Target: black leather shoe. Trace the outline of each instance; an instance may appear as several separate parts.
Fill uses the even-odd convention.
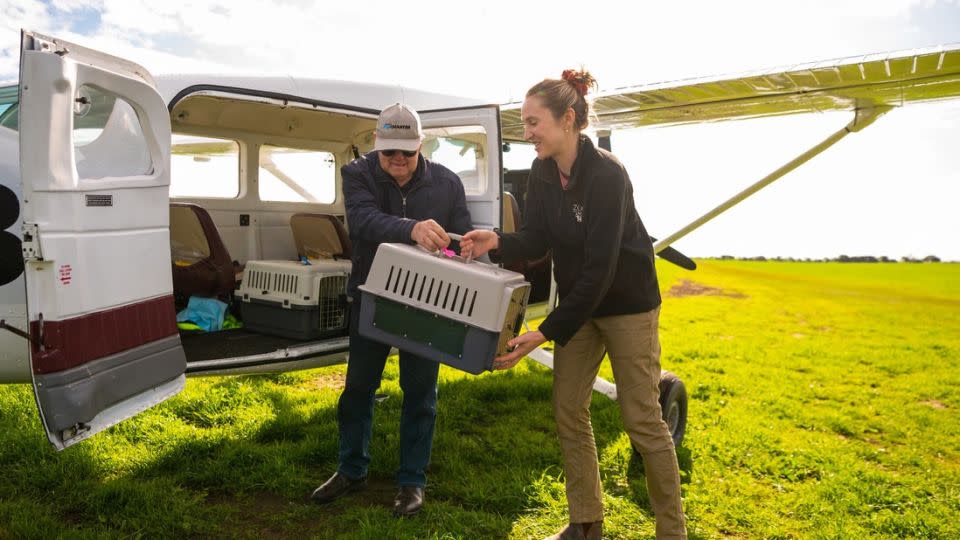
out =
[[[345,476],[338,472],[329,479],[312,493],[311,500],[321,504],[330,502],[350,493],[362,490],[366,487],[367,480],[366,477],[354,479]]]
[[[415,486],[402,486],[395,499],[393,511],[395,516],[412,516],[418,513],[422,508],[424,501],[424,488]]]

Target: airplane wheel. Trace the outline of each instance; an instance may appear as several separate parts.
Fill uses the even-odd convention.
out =
[[[673,439],[675,447],[680,447],[684,437],[687,420],[687,395],[684,384],[681,379],[671,372],[663,371],[659,385],[660,393],[660,402],[663,418],[667,425]]]

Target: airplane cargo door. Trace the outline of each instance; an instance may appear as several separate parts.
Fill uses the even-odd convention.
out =
[[[170,151],[170,122],[168,112],[148,72],[135,64],[47,36],[23,32],[20,70],[20,167],[23,190],[23,243],[31,347],[31,372],[40,415],[52,445],[61,450],[178,393],[184,386],[185,359],[176,326],[172,292],[168,198]]]

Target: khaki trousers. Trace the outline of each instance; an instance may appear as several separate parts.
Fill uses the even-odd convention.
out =
[[[681,503],[679,471],[673,442],[659,406],[660,348],[658,333],[659,307],[646,313],[596,318],[589,320],[565,347],[557,347],[554,362],[553,404],[563,458],[570,520],[573,524],[603,520],[602,494],[597,453],[589,411],[593,384],[606,350],[611,360],[624,427],[633,445],[642,454],[649,496],[656,520],[656,538],[686,538],[685,522]]]

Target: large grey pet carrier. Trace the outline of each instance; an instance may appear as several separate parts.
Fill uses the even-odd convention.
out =
[[[307,265],[294,261],[249,261],[245,268],[240,291],[243,320],[246,328],[257,332],[304,340],[346,335],[349,321],[346,299],[346,287],[351,267],[350,261],[320,260],[311,260],[312,264]]]
[[[459,257],[441,257],[414,246],[399,244],[380,244],[365,285],[360,286],[362,297],[359,327],[361,335],[474,374],[492,369],[493,358],[507,352],[507,342],[517,335],[523,323],[530,287],[521,274],[480,262],[468,262]]]

